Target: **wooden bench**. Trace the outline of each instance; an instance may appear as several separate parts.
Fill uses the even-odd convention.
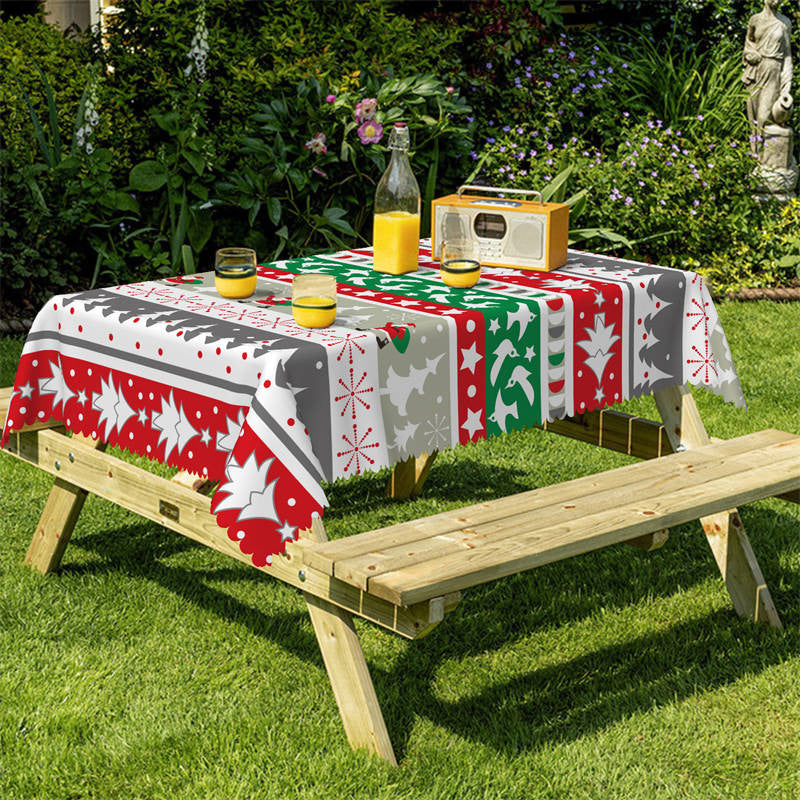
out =
[[[548,563],[641,537],[740,505],[800,488],[800,437],[775,430],[766,430],[594,475],[324,543],[301,542],[298,547],[304,564],[399,606],[407,606]]]
[[[735,506],[773,496],[800,503],[800,436],[769,429],[727,441],[710,441],[688,388],[674,386],[654,393],[662,423],[607,410],[542,425],[550,431],[650,460],[602,473],[328,542],[321,518],[270,565],[257,568],[303,592],[350,744],[397,762],[352,619],[358,615],[411,640],[427,634],[458,604],[464,588],[624,541],[649,551],[665,542],[667,528],[699,518],[738,615],[779,627],[781,622]],[[44,422],[12,435],[5,451],[51,474],[55,480],[25,560],[44,575],[58,568],[88,491],[252,566],[251,561],[215,522],[204,480],[181,472],[170,481],[106,453],[98,442],[67,434],[57,422]],[[392,497],[403,497],[419,493],[435,454],[398,464],[387,490]],[[5,418],[11,390],[0,390],[0,420]]]

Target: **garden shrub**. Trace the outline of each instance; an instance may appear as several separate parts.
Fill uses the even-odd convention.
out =
[[[90,74],[90,51],[86,41],[61,32],[54,27],[47,25],[37,16],[0,20],[0,89],[0,146],[15,165],[33,163],[37,155],[34,143],[34,130],[26,101],[26,94],[42,121],[48,119],[47,94],[43,91],[42,74],[54,92],[59,129],[71,131],[76,110]]]
[[[711,276],[717,289],[729,289],[738,282],[789,278],[790,269],[778,267],[773,248],[765,251],[765,241],[777,242],[791,225],[790,216],[778,227],[779,211],[771,205],[760,205],[751,195],[751,177],[754,161],[748,145],[731,138],[725,141],[699,129],[693,137],[667,126],[660,120],[649,120],[645,123],[621,125],[620,133],[624,140],[616,147],[604,151],[574,137],[564,143],[553,139],[551,130],[522,125],[503,131],[485,150],[484,170],[490,183],[535,189],[545,186],[569,166],[570,191],[587,191],[581,226],[608,226],[634,243],[626,250],[599,240],[589,244],[593,249],[614,251],[635,258],[681,268],[696,269]],[[745,264],[742,253],[750,253]]]
[[[432,196],[444,186],[454,188],[465,173],[471,141],[465,118],[470,109],[456,91],[430,75],[383,79],[362,74],[363,83],[355,86],[346,81],[337,87],[312,80],[301,83],[294,95],[282,96],[262,105],[253,119],[257,126],[243,141],[247,159],[242,169],[217,186],[233,206],[247,212],[249,226],[259,232],[249,240],[273,259],[284,250],[294,253],[343,247],[354,242],[370,244],[374,189],[387,164],[385,147],[390,125],[399,120],[407,121],[412,142],[411,161],[423,194],[423,234]],[[365,96],[375,99],[375,112],[368,112],[369,120],[362,116],[359,103]],[[367,122],[378,123],[373,138],[366,135]]]

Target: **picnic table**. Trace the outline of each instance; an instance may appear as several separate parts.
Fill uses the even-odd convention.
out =
[[[357,614],[412,640],[428,633],[458,604],[462,591],[479,583],[623,541],[648,551],[666,542],[668,527],[699,518],[738,614],[780,627],[779,617],[735,506],[772,495],[800,503],[800,437],[771,430],[727,441],[710,440],[687,384],[702,386],[740,407],[745,403],[726,338],[704,280],[696,274],[570,250],[568,264],[551,274],[485,267],[480,283],[468,290],[445,287],[423,239],[418,272],[397,276],[373,272],[369,248],[261,265],[256,294],[242,302],[223,299],[216,291],[212,272],[57,296],[40,311],[27,338],[13,387],[0,394],[4,450],[54,475],[54,483],[26,559],[44,574],[57,569],[88,491],[272,575],[303,591],[350,742],[395,763],[393,750],[352,620]],[[642,463],[329,542],[323,524],[326,483],[392,466],[387,493],[397,499],[420,493],[438,451],[532,426],[646,459]],[[337,318],[333,327],[315,330],[298,327],[291,316],[291,277],[306,272],[333,274],[338,282]],[[170,481],[104,452],[112,444],[180,470]],[[645,420],[612,409],[619,402],[650,393],[655,399],[662,421]]]

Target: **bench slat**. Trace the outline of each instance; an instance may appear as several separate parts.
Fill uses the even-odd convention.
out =
[[[567,482],[444,512],[422,519],[405,522],[307,548],[304,553],[304,561],[311,566],[330,575],[334,574],[335,563],[348,559],[398,546],[409,547],[422,540],[506,517],[512,514],[539,511],[571,501],[576,498],[605,491],[609,487],[608,472],[581,477]],[[791,435],[772,429],[766,430],[722,442],[712,447],[720,448],[710,453],[703,448],[664,457],[672,459],[672,468],[715,461],[721,456],[748,452],[786,440]],[[660,459],[628,465],[612,471],[615,477],[610,485],[630,485],[662,476],[665,471]]]
[[[450,591],[462,589],[537,566],[627,540],[666,527],[670,527],[800,487],[800,444],[791,442],[784,445],[783,456],[764,466],[743,470],[735,477],[728,476],[641,501],[637,499],[619,507],[607,509],[571,522],[538,528],[533,524],[509,537],[474,550],[468,550],[417,564],[369,580],[369,592],[400,605],[415,602]]]
[[[399,546],[385,547],[376,535],[371,550],[337,561],[334,566],[334,576],[367,591],[371,581],[383,574],[467,550],[480,550],[488,544],[517,536],[520,531],[545,524],[549,527],[591,516],[598,510],[619,507],[634,498],[640,503],[652,498],[726,477],[734,479],[741,471],[768,465],[784,457],[786,441],[757,449],[730,453],[732,446],[710,445],[710,452],[702,453],[700,449],[669,457],[669,461],[650,462],[661,467],[655,475],[651,469],[643,480],[631,480],[634,474],[646,471],[629,471],[629,480],[621,482],[616,470],[596,476],[600,486],[585,494],[574,493],[567,502],[551,503],[533,511],[529,508],[516,508],[504,517],[481,522],[462,523],[459,529],[440,534],[431,533],[427,538]],[[539,491],[541,501],[547,502],[547,488]],[[800,437],[795,437],[797,452],[800,458]]]

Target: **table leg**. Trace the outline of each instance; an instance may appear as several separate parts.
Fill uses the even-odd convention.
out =
[[[331,683],[349,743],[353,749],[364,749],[396,766],[396,760],[391,742],[353,621],[351,613],[316,596],[304,593],[310,617]],[[317,541],[327,540],[322,521],[316,518],[310,534]]]
[[[394,468],[389,482],[386,488],[386,495],[394,499],[406,499],[416,497],[420,492],[427,478],[438,451],[434,451],[429,454],[423,454],[417,457],[413,456],[404,461],[397,464]]]
[[[25,564],[39,571],[44,575],[57,570],[87,496],[87,491],[64,480],[56,477],[25,558]],[[106,447],[101,442],[79,437],[99,449]]]
[[[716,561],[731,597],[737,614],[781,629],[782,624],[737,510],[732,509],[700,520]],[[673,449],[688,449],[706,444],[710,441],[691,392],[685,385],[655,391],[654,396]]]

